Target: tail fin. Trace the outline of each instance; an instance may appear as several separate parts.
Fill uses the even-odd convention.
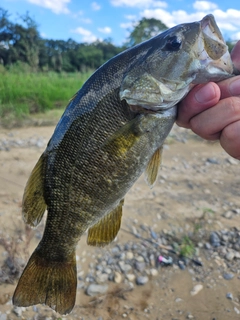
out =
[[[47,305],[60,314],[69,314],[73,308],[75,303],[77,282],[75,252],[69,261],[61,262],[55,262],[48,261],[38,255],[36,250],[32,255],[19,281],[13,297],[13,304],[17,306],[29,306],[37,304],[45,304]]]

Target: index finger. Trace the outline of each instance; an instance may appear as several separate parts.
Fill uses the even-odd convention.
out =
[[[217,84],[212,82],[203,85],[199,85],[193,88],[183,100],[179,103],[178,108],[178,114],[176,123],[181,127],[190,128],[190,120],[196,115],[202,112],[210,107],[214,105],[219,101],[220,97],[220,90]]]

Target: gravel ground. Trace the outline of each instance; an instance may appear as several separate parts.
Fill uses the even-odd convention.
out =
[[[240,319],[240,203],[239,176],[240,170],[239,161],[231,158],[215,143],[204,142],[188,131],[175,127],[171,133],[164,151],[163,164],[157,183],[153,189],[149,189],[142,176],[125,198],[124,214],[121,231],[113,243],[105,248],[87,247],[85,234],[77,247],[78,273],[78,285],[76,305],[71,315],[61,317],[46,307],[38,305],[26,308],[17,308],[12,306],[11,299],[18,278],[29,256],[41,237],[44,227],[44,222],[35,230],[27,229],[21,219],[20,205],[24,186],[32,168],[45,147],[54,127],[29,128],[3,130],[0,134],[0,222],[2,227],[0,231],[0,319],[95,319],[99,320],[118,319],[166,319],[175,320],[188,319],[213,320]]]

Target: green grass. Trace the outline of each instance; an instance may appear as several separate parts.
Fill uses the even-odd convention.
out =
[[[80,89],[83,84],[92,73],[73,73],[69,74],[65,73],[53,73],[55,72],[41,73],[19,72],[8,71],[4,69],[0,69],[0,116],[1,120],[8,119],[20,118],[26,115],[43,112],[57,108],[62,108],[66,106],[73,95]]]

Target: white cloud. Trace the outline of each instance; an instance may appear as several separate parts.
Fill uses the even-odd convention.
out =
[[[239,32],[232,34],[231,37],[232,40],[236,40],[240,39],[240,30]]]
[[[209,11],[214,10],[218,8],[218,5],[215,3],[207,1],[195,1],[193,4],[193,8],[198,11]]]
[[[92,20],[88,18],[81,18],[80,21],[86,24],[91,24],[92,22]]]
[[[111,4],[114,6],[119,7],[127,6],[125,7],[138,7],[142,8],[147,7],[147,8],[152,6],[155,7],[167,7],[167,3],[163,1],[147,0],[111,0]]]
[[[71,30],[71,32],[79,34],[82,36],[82,41],[84,42],[91,43],[97,40],[97,37],[89,30],[85,29],[81,27],[79,27],[73,30]]]
[[[97,11],[101,9],[101,7],[97,2],[93,2],[91,5],[92,9],[95,11]]]
[[[207,5],[214,7],[214,3],[205,1],[204,0],[205,6],[201,8],[199,7],[199,12],[198,10],[194,12],[190,13],[183,10],[180,10],[169,12],[166,10],[160,8],[154,9],[146,9],[141,12],[141,17],[151,18],[155,18],[160,20],[164,23],[169,27],[172,27],[178,24],[190,22],[199,21],[206,15],[206,10]],[[211,9],[211,12],[214,16],[219,27],[223,34],[226,31],[236,31],[240,29],[240,10],[233,9],[229,9],[225,11],[219,10],[216,5],[215,9]],[[202,1],[196,1],[199,2],[204,2]],[[195,10],[197,7],[195,5]]]
[[[58,14],[62,13],[66,14],[70,13],[69,9],[67,8],[67,4],[72,0],[26,0],[29,2],[33,4],[35,4],[42,7],[49,9],[55,13]]]
[[[103,28],[98,28],[98,31],[102,32],[100,33],[110,34],[112,31],[113,30],[109,27],[105,27]]]
[[[120,27],[124,29],[128,29],[134,27],[134,23],[132,22],[124,22],[126,23],[122,23],[121,22]]]
[[[132,21],[137,20],[137,16],[135,15],[125,15],[125,17],[127,20],[131,20]]]

